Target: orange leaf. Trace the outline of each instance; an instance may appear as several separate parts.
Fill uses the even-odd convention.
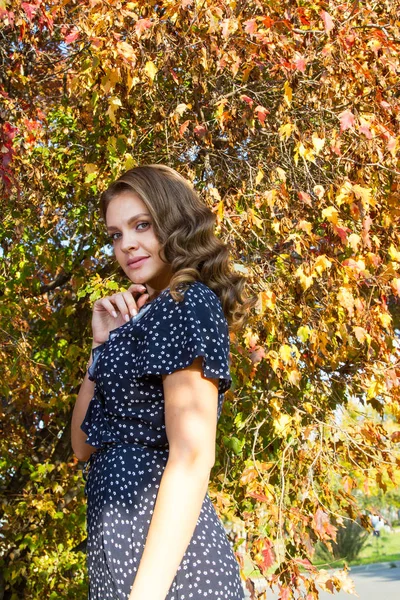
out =
[[[180,136],[183,137],[185,132],[189,126],[190,120],[185,120],[187,121],[183,122],[179,129]]]

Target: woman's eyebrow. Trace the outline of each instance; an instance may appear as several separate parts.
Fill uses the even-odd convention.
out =
[[[127,222],[128,227],[130,225],[135,221],[144,216],[146,217],[150,217],[151,215],[147,213],[139,213],[139,214],[132,216]],[[107,226],[107,228],[108,231],[118,230],[119,228],[115,226],[111,225]]]

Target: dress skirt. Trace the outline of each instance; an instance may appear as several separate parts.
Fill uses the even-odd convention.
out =
[[[106,449],[98,451],[91,456],[85,491],[87,495],[87,527],[88,531],[87,558],[90,585],[89,600],[127,600],[143,551],[161,477],[168,458],[168,451],[136,445],[121,445],[111,445]],[[210,497],[206,493],[193,536],[185,553],[165,600],[198,600],[202,599],[243,600],[244,594],[237,562],[223,526],[211,502]],[[148,587],[151,595],[151,580]]]

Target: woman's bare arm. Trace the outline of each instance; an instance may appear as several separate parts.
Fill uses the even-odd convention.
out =
[[[163,377],[164,383],[165,415],[166,430],[169,443],[169,457],[161,481],[143,553],[130,595],[128,600],[165,600],[166,596],[194,532],[208,485],[210,472],[215,460],[215,442],[217,419],[218,393],[218,381],[204,378],[201,369],[202,358],[198,358],[187,368]]]
[[[71,440],[72,448],[77,458],[81,461],[86,461],[95,450],[97,449],[86,443],[87,436],[80,427],[86,414],[90,401],[93,397],[95,384],[88,379],[88,374],[87,372],[81,386],[76,401],[72,416],[71,429]],[[91,357],[88,365],[89,367],[93,359]],[[94,348],[99,344],[93,344]]]

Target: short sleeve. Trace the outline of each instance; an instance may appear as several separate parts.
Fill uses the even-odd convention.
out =
[[[169,374],[189,366],[198,357],[202,357],[202,369],[205,377],[219,380],[219,392],[223,393],[229,389],[232,383],[229,367],[229,334],[227,322],[219,299],[215,293],[203,283],[195,282],[185,291],[183,300],[179,302],[174,300],[170,294],[164,294],[161,300],[143,320],[143,325],[146,330],[137,350],[136,366],[139,376]]]

